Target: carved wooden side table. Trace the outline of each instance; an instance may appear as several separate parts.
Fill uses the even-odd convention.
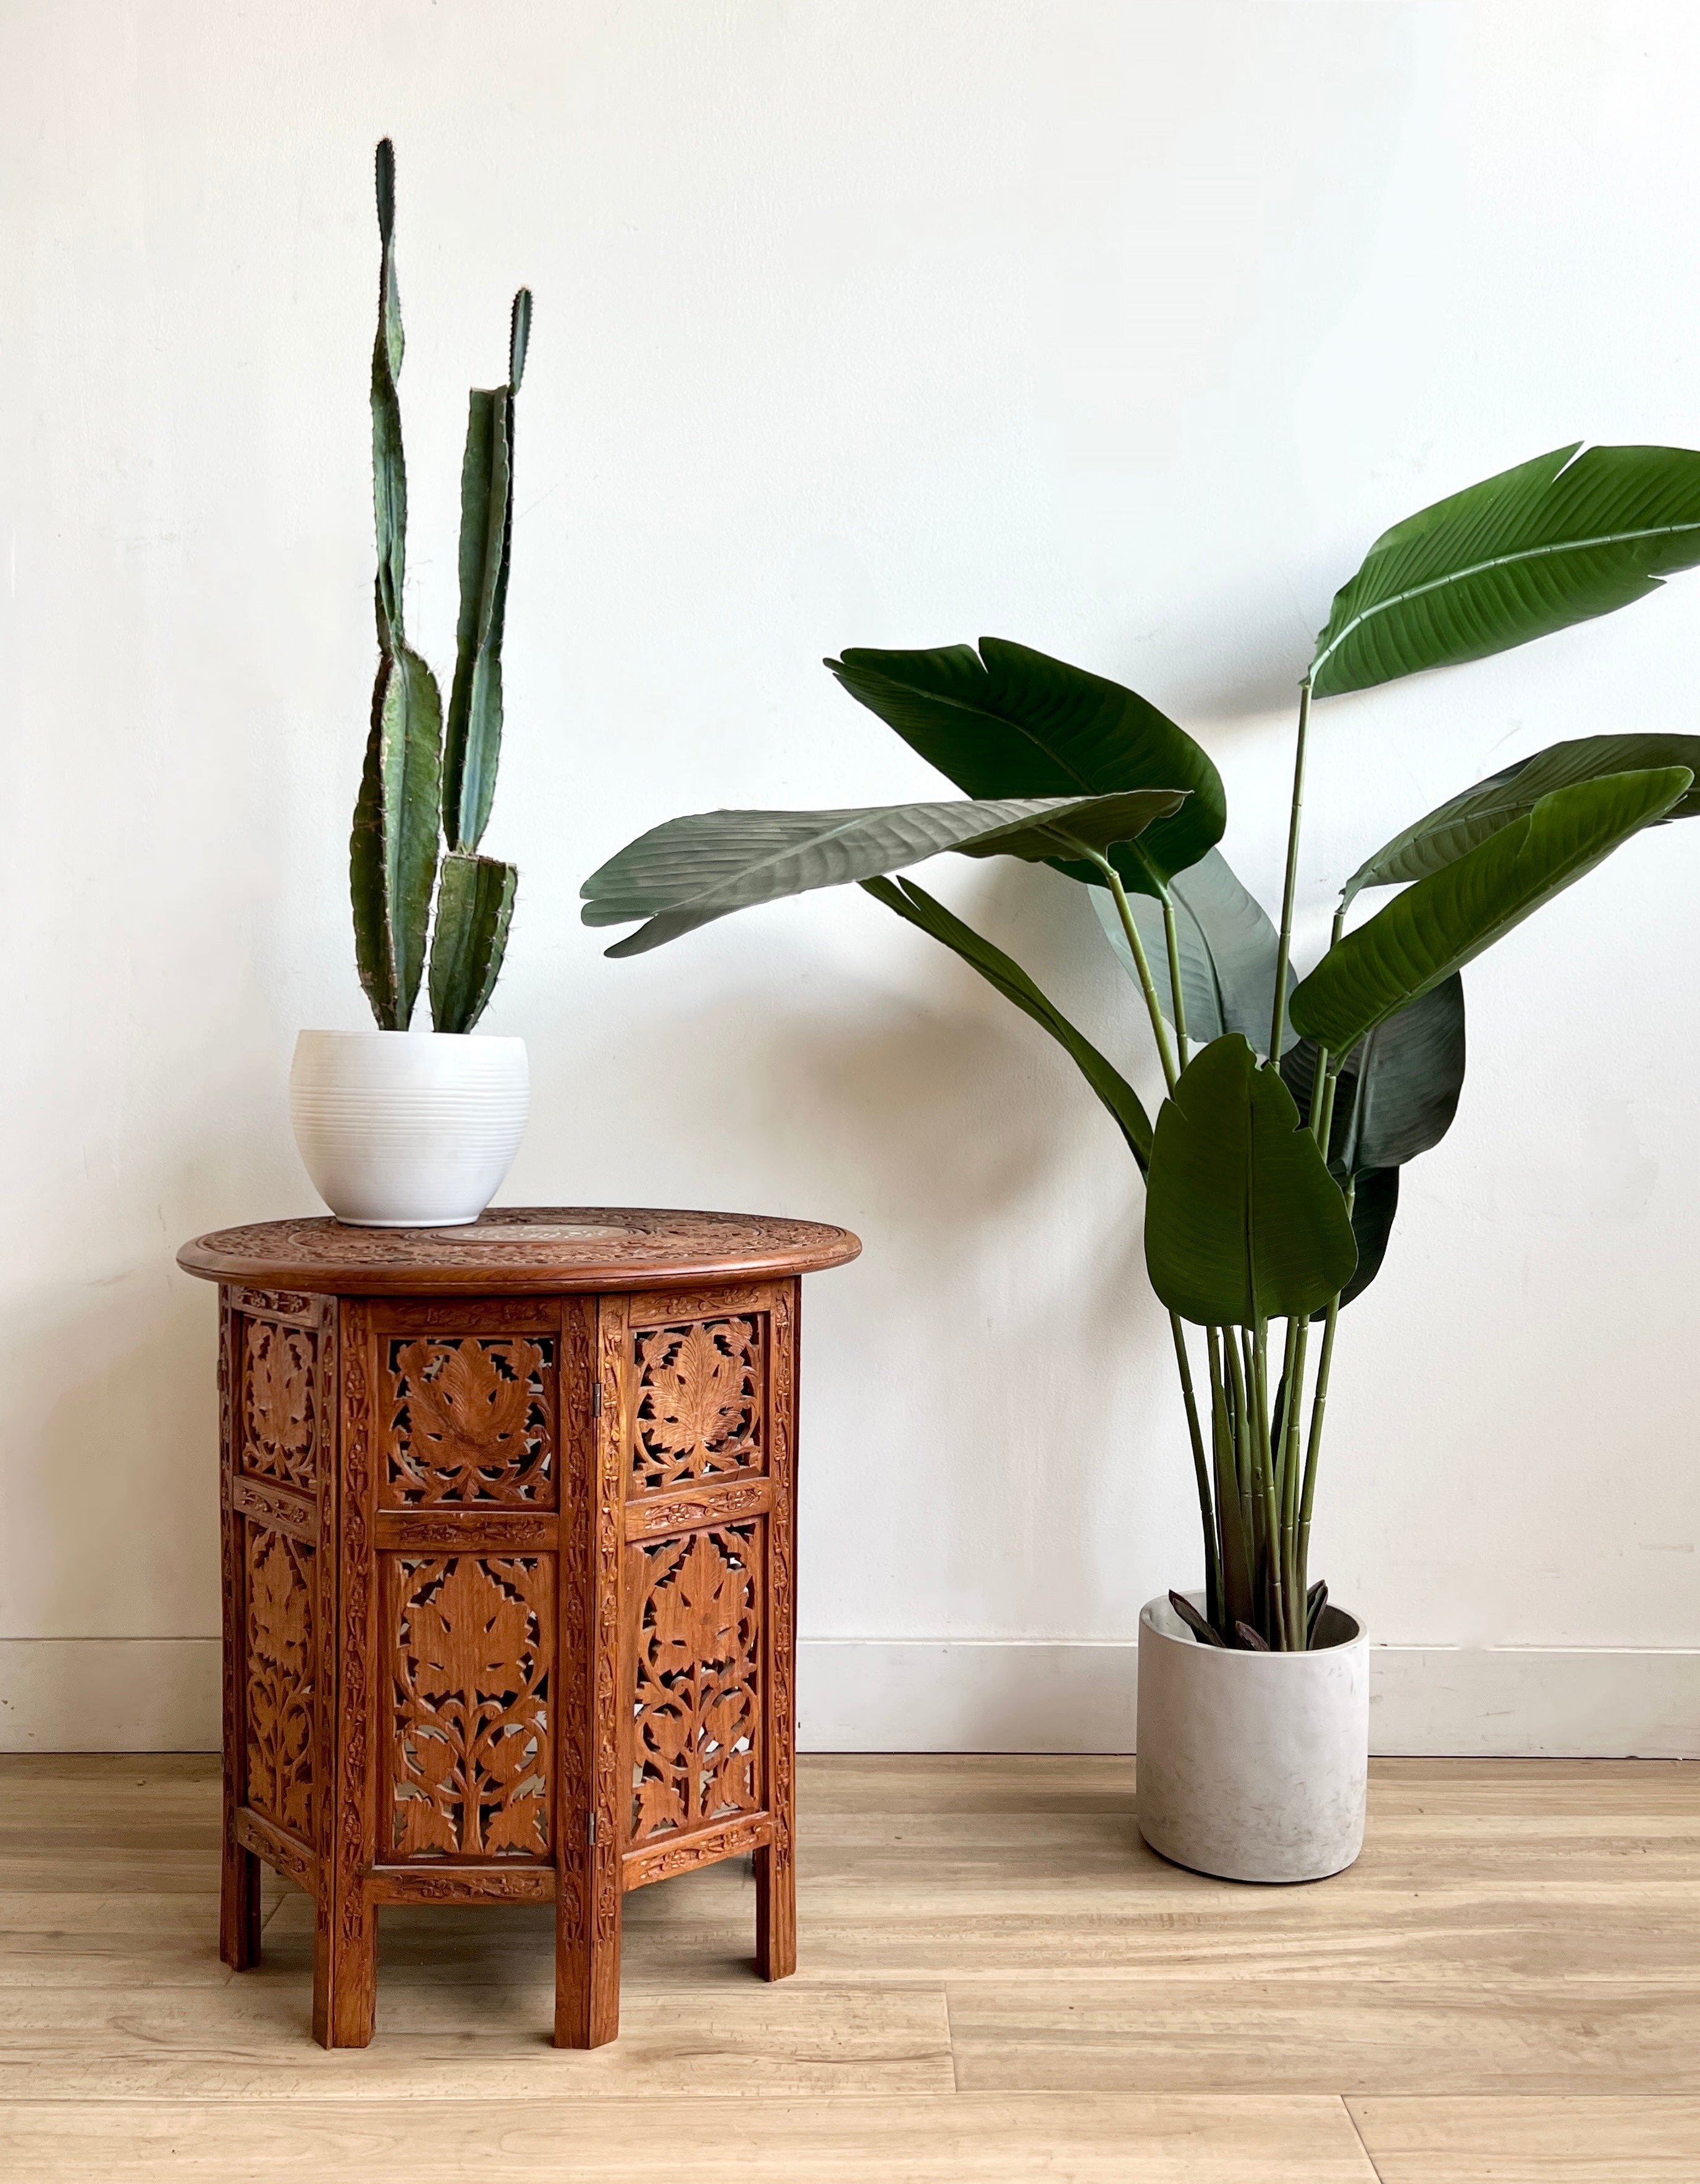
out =
[[[557,2045],[598,2046],[617,2032],[621,1892],[717,1858],[755,1852],[758,1970],[775,1980],[795,1967],[793,1829],[795,1410],[800,1276],[854,1258],[859,1241],[842,1228],[697,1212],[500,1208],[467,1228],[383,1231],[305,1218],[212,1234],[184,1247],[179,1264],[220,1286],[224,1635],[224,1851],[220,1954],[238,1970],[259,1958],[261,1859],[316,1897],[313,2031],[324,2046],[365,2045],[375,2026],[376,1914],[383,1903],[555,1903]]]

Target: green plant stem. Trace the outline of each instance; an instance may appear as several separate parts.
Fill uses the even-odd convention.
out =
[[[1268,1322],[1259,1318],[1253,1330],[1255,1404],[1259,1462],[1258,1493],[1264,1507],[1265,1557],[1268,1585],[1268,1639],[1273,1649],[1286,1649],[1282,1574],[1279,1549],[1279,1519],[1274,1502],[1273,1461],[1270,1432],[1268,1375]]]
[[[1255,1569],[1257,1545],[1251,1472],[1248,1461],[1247,1395],[1243,1332],[1236,1340],[1236,1330],[1223,1329],[1223,1347],[1229,1373],[1229,1392],[1231,1396],[1237,1502],[1247,1539],[1249,1568]]]
[[[1305,1590],[1297,1561],[1297,1531],[1300,1496],[1301,1425],[1309,1322],[1303,1319],[1290,1323],[1290,1352],[1287,1405],[1283,1424],[1285,1443],[1282,1467],[1281,1558],[1290,1650],[1305,1650]]]
[[[1156,888],[1162,911],[1170,980],[1173,1025],[1179,1068],[1184,1072],[1188,1060],[1188,1039],[1184,985],[1180,960],[1178,927],[1173,895],[1163,877],[1141,843],[1136,840],[1131,847]]]
[[[1308,675],[1301,685],[1293,781],[1281,918],[1275,972],[1275,983],[1269,1051],[1269,1065],[1279,1068],[1285,1028],[1289,961],[1296,885],[1301,818],[1303,783],[1312,686]]]
[[[1143,944],[1122,880],[1109,860],[1095,853],[1088,853],[1105,876],[1134,958],[1162,1067],[1167,1090],[1173,1094],[1177,1080],[1178,1072],[1159,999]]]
[[[1322,1440],[1330,1370],[1340,1301],[1338,1295],[1330,1300],[1327,1307],[1310,1425],[1299,1514],[1296,1558],[1296,1577],[1303,1596],[1308,1596],[1308,1553],[1318,1466]],[[1355,1201],[1355,1179],[1348,1179],[1345,1193],[1348,1217]]]
[[[1204,1541],[1207,1619],[1217,1624],[1222,1599],[1222,1575],[1208,1466],[1182,1323],[1178,1314],[1171,1312],[1169,1317],[1192,1446]]]

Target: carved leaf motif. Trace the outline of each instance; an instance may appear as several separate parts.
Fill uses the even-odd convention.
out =
[[[750,1524],[694,1534],[640,1550],[644,1593],[637,1640],[632,1841],[701,1826],[759,1807],[759,1609],[754,1563],[756,1527]]]
[[[653,1492],[705,1476],[758,1465],[761,1460],[761,1322],[754,1317],[704,1321],[638,1334],[635,1339],[638,1375],[636,1475],[643,1489]]]
[[[250,1523],[247,1528],[248,1644],[247,1647],[248,1803],[281,1826],[310,1843],[312,1837],[313,1641],[311,1573],[315,1549],[281,1533]]]
[[[393,1644],[394,1722],[393,1846],[401,1856],[518,1854],[540,1857],[549,1848],[549,1673],[553,1648],[553,1561],[543,1557],[480,1558],[463,1556],[399,1562],[399,1613]]]
[[[314,1484],[315,1336],[310,1332],[265,1321],[246,1320],[243,1346],[243,1470],[311,1490]]]
[[[391,1341],[388,1355],[394,1410],[389,1437],[388,1487],[404,1507],[484,1500],[535,1507],[549,1498],[554,1468],[553,1378],[555,1345],[548,1338],[468,1336]]]

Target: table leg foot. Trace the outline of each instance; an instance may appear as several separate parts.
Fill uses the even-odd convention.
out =
[[[759,1975],[771,1982],[791,1975],[796,1968],[796,1929],[794,1869],[788,1846],[773,1844],[759,1848],[755,1856],[756,1892],[756,1964]]]
[[[371,2042],[375,2027],[376,1981],[376,1914],[374,1907],[347,1903],[340,1922],[321,1915],[315,1927],[314,1960],[313,2035],[320,2045],[327,2048],[365,2047]]]
[[[605,1914],[599,1935],[591,1902],[590,1874],[561,1873],[557,1903],[556,1990],[554,2043],[557,2048],[585,2049],[606,2044],[618,2036],[621,1933],[619,1897],[615,1894],[612,1921]]]
[[[261,1950],[261,1866],[258,1856],[237,1845],[227,1831],[224,1852],[220,1898],[220,1953],[222,1961],[234,1970],[245,1970],[259,1963]]]

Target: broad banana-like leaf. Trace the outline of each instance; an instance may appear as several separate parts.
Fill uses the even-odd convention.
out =
[[[1012,959],[956,917],[914,882],[876,878],[861,883],[865,890],[884,905],[951,950],[996,989],[1045,1029],[1064,1049],[1116,1123],[1143,1174],[1148,1166],[1152,1139],[1151,1123],[1137,1094],[1099,1050],[1065,1016]]]
[[[1112,860],[1128,889],[1151,893],[1154,887],[1144,856],[1166,878],[1192,865],[1220,838],[1226,824],[1226,794],[1216,767],[1198,744],[1155,706],[1123,686],[1007,640],[983,637],[978,652],[965,644],[916,652],[855,648],[825,663],[841,684],[968,795],[978,799],[1064,796],[1173,786],[1190,792],[1184,805],[1140,838],[1141,856],[1122,848]],[[1102,886],[1094,866],[1056,859],[1070,877]]]
[[[1472,960],[1647,825],[1664,816],[1690,788],[1695,777],[1686,766],[1615,774],[1555,791],[1458,861],[1411,886],[1364,925],[1335,945],[1292,994],[1290,1011],[1295,1028],[1334,1052],[1346,1052],[1365,1034]]]
[[[596,927],[647,917],[649,923],[605,952],[615,958],[642,953],[722,916],[780,897],[879,877],[949,850],[971,855],[1006,855],[1037,862],[1070,845],[1101,850],[1134,837],[1179,807],[1186,792],[1163,788],[1118,795],[963,801],[822,811],[722,811],[676,818],[630,844],[584,882],[582,922]]]
[[[405,1029],[410,1021],[424,967],[426,934],[438,856],[442,724],[438,689],[425,662],[404,645],[381,660],[374,694],[372,722],[350,843],[350,878],[360,977],[381,1028]]]
[[[1271,1318],[1309,1315],[1346,1287],[1356,1267],[1357,1251],[1343,1197],[1278,1072],[1258,1063],[1248,1042],[1230,1034],[1206,1046],[1190,1063],[1157,1116],[1149,1173],[1145,1233],[1147,1267],[1153,1287],[1162,1304],[1195,1323],[1250,1327]]]
[[[1594,447],[1581,454],[1578,442],[1490,478],[1407,518],[1376,539],[1357,574],[1337,593],[1313,657],[1310,682],[1318,697],[1371,687],[1420,670],[1485,657],[1630,604],[1657,588],[1663,576],[1700,564],[1700,451],[1661,447]]]
[[[1397,1206],[1400,1183],[1399,1167],[1367,1170],[1356,1178],[1351,1218],[1358,1263],[1339,1300],[1342,1310],[1363,1294],[1375,1279],[1384,1262]],[[1318,1319],[1326,1318],[1325,1306],[1313,1316]]]
[[[1330,1130],[1329,1165],[1337,1175],[1362,1177],[1374,1170],[1400,1166],[1439,1143],[1456,1115],[1465,1072],[1465,1014],[1462,978],[1455,973],[1380,1024],[1354,1050],[1339,1075]],[[1309,1039],[1301,1039],[1283,1060],[1282,1074],[1302,1113],[1310,1114],[1317,1049]]]
[[[1700,737],[1675,734],[1636,733],[1581,738],[1555,744],[1462,792],[1398,834],[1359,867],[1342,889],[1342,904],[1349,904],[1361,889],[1419,879],[1458,860],[1553,790],[1610,774],[1683,765],[1700,778]],[[1668,821],[1700,812],[1700,788],[1692,788],[1665,816]]]
[[[516,293],[510,323],[510,383],[503,388],[471,391],[462,471],[459,616],[456,663],[445,727],[443,821],[450,850],[476,850],[488,822],[496,782],[503,723],[502,646],[511,551],[515,399],[522,373],[532,309],[529,291]]]
[[[376,162],[376,196],[382,249],[378,320],[373,354],[371,399],[377,560],[376,604],[379,642],[382,650],[392,654],[402,643],[407,497],[398,384],[404,348],[394,248],[394,164],[392,141],[385,137],[377,147]]]
[[[1240,1033],[1259,1053],[1268,1044],[1279,943],[1276,929],[1256,899],[1243,887],[1218,850],[1212,848],[1199,861],[1168,882],[1175,911],[1189,1039],[1202,1044],[1231,1031]],[[1162,910],[1155,898],[1140,894],[1129,900],[1163,1012],[1172,1024],[1174,1014]],[[1137,986],[1138,971],[1117,907],[1106,889],[1091,894],[1094,910],[1123,968]],[[1298,1036],[1287,1025],[1284,1039],[1289,1049]]]
[[[1455,1117],[1465,1070],[1465,1021],[1462,978],[1456,972],[1373,1030],[1351,1055],[1336,1085],[1329,1139],[1329,1169],[1339,1179],[1353,1178],[1357,1189],[1351,1217],[1358,1249],[1358,1267],[1340,1301],[1342,1307],[1364,1291],[1381,1268],[1397,1206],[1399,1166],[1438,1143]],[[1310,1114],[1318,1050],[1310,1039],[1301,1039],[1283,1060],[1283,1075],[1303,1114]]]
[[[473,855],[450,853],[443,859],[431,950],[430,994],[433,1028],[438,1032],[464,1034],[473,1029],[488,1002],[502,965],[516,891],[517,872],[513,865]]]

